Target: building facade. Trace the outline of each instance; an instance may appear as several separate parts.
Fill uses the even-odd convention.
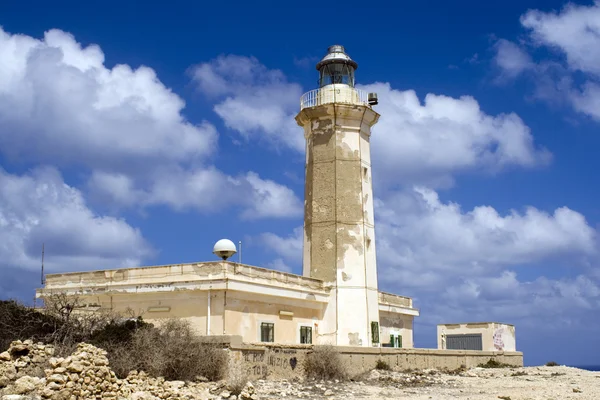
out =
[[[198,333],[209,335],[240,335],[245,342],[272,342],[284,344],[331,344],[343,346],[369,346],[413,347],[413,318],[419,315],[410,298],[378,291],[370,149],[371,128],[380,116],[372,107],[377,104],[376,95],[356,89],[354,85],[357,65],[345,52],[344,47],[335,45],[330,47],[318,66],[320,87],[303,95],[296,121],[303,128],[306,141],[306,159],[303,276],[286,273],[225,261],[184,264],[47,275],[44,288],[37,290],[37,297],[43,298],[57,292],[77,295],[84,304],[82,310],[109,309],[124,312],[128,309],[154,322],[173,317],[187,319]]]

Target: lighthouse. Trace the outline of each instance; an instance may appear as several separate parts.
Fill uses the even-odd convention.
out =
[[[299,114],[295,117],[298,124],[303,127],[306,141],[304,242],[303,253],[303,275],[324,281],[331,291],[330,300],[324,311],[315,336],[319,343],[354,346],[373,346],[379,343],[379,315],[370,144],[371,128],[378,121],[379,115],[372,107],[377,103],[377,94],[364,92],[355,87],[355,75],[358,65],[346,52],[342,45],[329,46],[327,53],[316,65],[319,75],[319,88],[306,93],[301,97]]]

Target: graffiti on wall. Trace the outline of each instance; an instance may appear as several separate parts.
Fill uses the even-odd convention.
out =
[[[298,364],[297,351],[296,349],[292,349],[272,348],[273,349],[261,350],[253,350],[243,351],[242,354],[243,359],[247,366],[247,371],[248,375],[265,377],[269,372],[269,370],[295,370]]]
[[[503,338],[504,331],[504,327],[499,327],[494,330],[493,339],[493,344],[495,349],[499,351],[503,351],[505,346]]]

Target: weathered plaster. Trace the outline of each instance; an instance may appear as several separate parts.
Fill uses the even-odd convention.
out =
[[[305,275],[322,280],[332,287],[331,303],[335,295],[335,307],[329,306],[325,318],[333,318],[327,325],[335,328],[335,344],[371,346],[370,323],[379,321],[379,310],[373,222],[373,211],[370,158],[368,143],[371,126],[376,123],[379,116],[372,108],[362,103],[353,105],[352,90],[344,90],[344,104],[330,103],[303,109],[296,118],[299,125],[303,126],[307,143],[305,195],[304,253],[303,270]]]

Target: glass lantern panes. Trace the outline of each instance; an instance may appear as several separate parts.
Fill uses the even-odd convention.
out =
[[[332,63],[323,66],[320,70],[320,87],[332,84],[345,84],[354,87],[354,68],[348,64],[336,63]]]

